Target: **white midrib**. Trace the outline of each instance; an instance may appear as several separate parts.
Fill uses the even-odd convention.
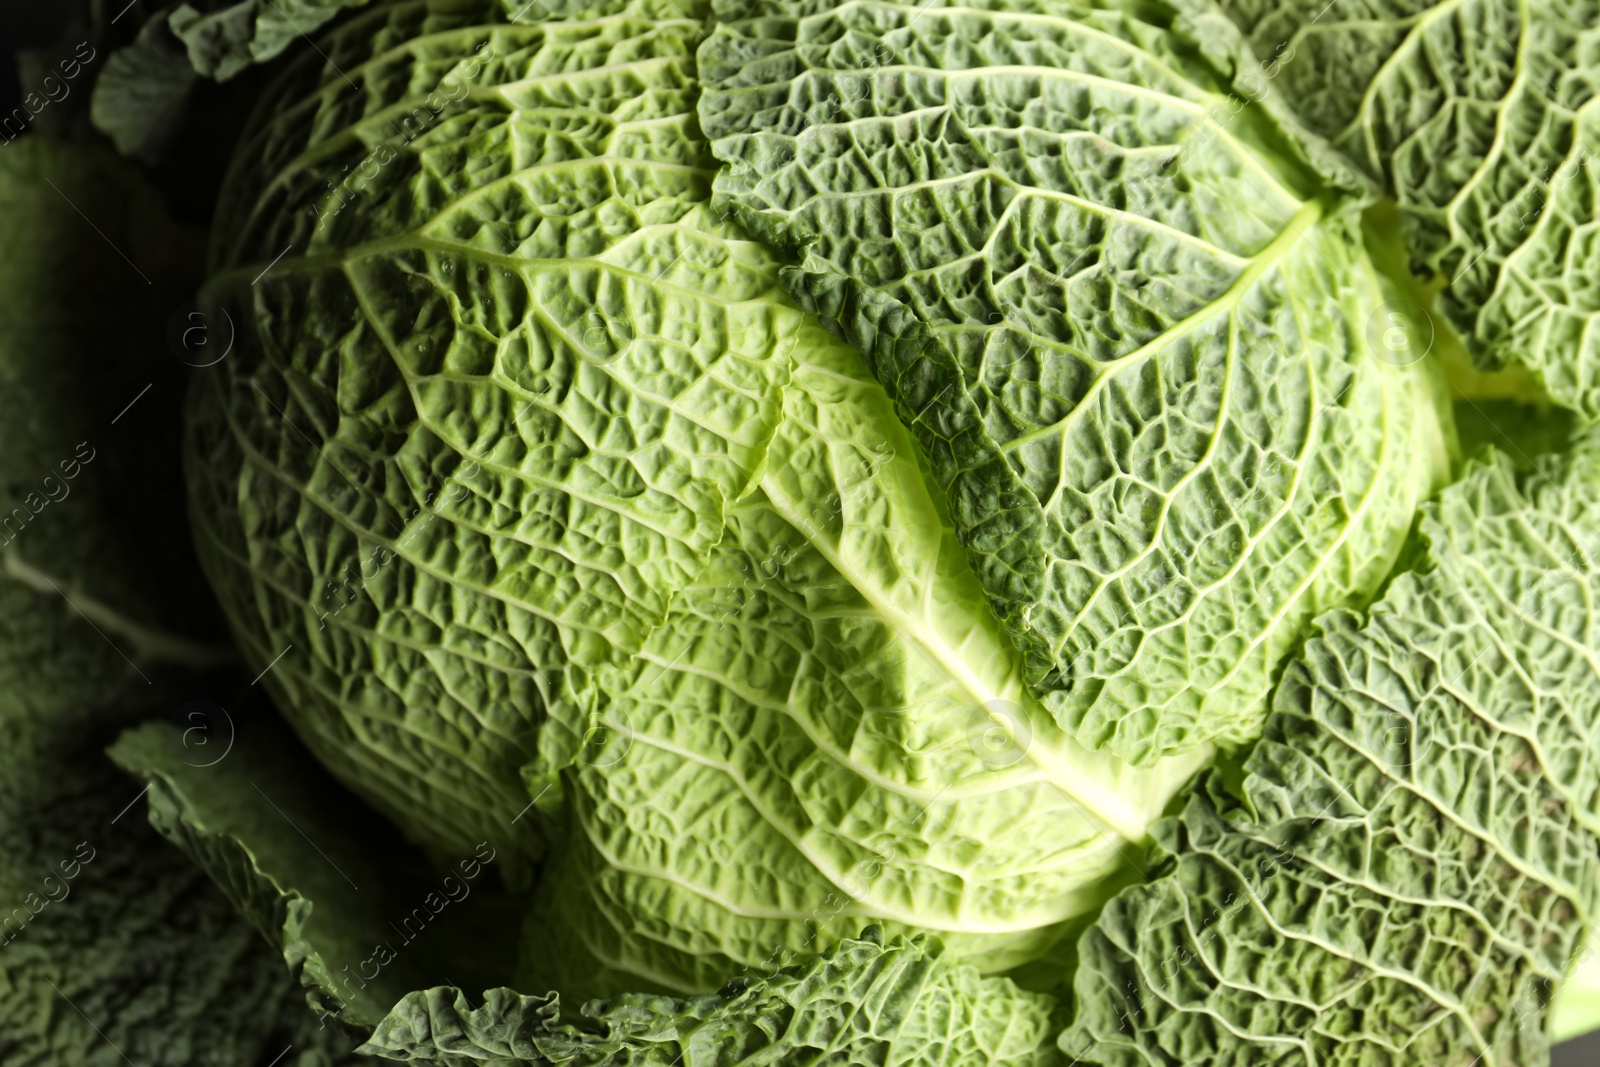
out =
[[[768,474],[761,486],[773,506],[897,631],[918,644],[990,717],[991,721],[1019,745],[1028,761],[1090,818],[1133,843],[1145,839],[1150,819],[1128,805],[1116,791],[1099,785],[1094,769],[1051,757],[1042,747],[1016,735],[1015,725],[990,709],[999,700],[1019,705],[1028,723],[1053,723],[1053,719],[1020,683],[1015,673],[1008,673],[1004,690],[974,670],[967,656],[960,655],[938,632],[883,593],[881,588],[836,551],[836,547],[814,529],[801,505],[787,494],[779,481]],[[982,633],[989,647],[979,659],[990,664],[1014,661],[1014,652],[987,626]],[[1070,751],[1080,751],[1075,741],[1066,739]]]

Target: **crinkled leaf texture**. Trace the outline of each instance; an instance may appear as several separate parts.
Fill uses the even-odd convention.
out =
[[[515,926],[525,902],[499,891],[490,872],[496,856],[488,845],[466,853],[444,871],[437,870],[332,781],[275,718],[236,722],[233,747],[224,760],[202,763],[185,750],[183,733],[168,723],[151,723],[125,732],[109,750],[117,765],[148,783],[149,822],[211,875],[300,980],[320,1026],[336,1020],[364,1034],[410,991],[447,980],[482,989],[508,980],[515,945],[502,931]]]
[[[151,780],[152,818],[207,867],[300,969],[320,1007],[376,1028],[372,1050],[432,1062],[985,1062],[1075,1055],[1105,1063],[1536,1062],[1545,1051],[1540,1012],[1593,911],[1595,678],[1587,612],[1596,447],[1589,444],[1522,477],[1498,460],[1449,491],[1425,521],[1426,565],[1395,580],[1367,618],[1334,611],[1264,706],[1273,674],[1314,612],[1374,596],[1446,451],[1426,371],[1378,359],[1370,319],[1389,292],[1363,253],[1352,207],[1264,106],[1211,133],[1224,93],[1182,38],[1121,12],[850,5],[724,25],[699,53],[714,89],[698,100],[699,10],[633,0],[553,23],[514,25],[488,0],[392,4],[352,18],[287,67],[248,127],[219,219],[211,298],[239,325],[237,356],[199,377],[191,406],[190,477],[201,553],[248,654],[313,752],[443,861],[492,840],[514,885],[547,863],[510,987],[559,989],[568,1006],[495,988],[479,1008],[459,993],[449,949],[386,945],[385,916],[355,886],[388,881],[399,849],[322,829],[339,804],[276,800],[310,771],[304,758],[251,749],[209,781],[173,760],[169,730],[129,734],[117,755]],[[1168,867],[1112,902],[1080,944],[1078,1019],[1056,1049],[1051,1001],[979,973],[1041,955],[1118,883],[1121,857],[1212,740],[1254,737],[1242,804],[1214,776],[1160,832]],[[709,206],[714,178],[755,232],[806,259],[786,280],[870,358],[831,342],[782,295],[778,257]],[[461,916],[465,946],[514,947],[499,906]],[[747,971],[716,997],[628,996],[571,1013],[587,989],[705,990]],[[1142,773],[1121,762],[1183,749],[1191,758]],[[696,125],[696,108],[731,164],[720,176]],[[861,938],[868,921],[945,939]],[[1050,713],[1103,751],[1085,753]]]
[[[99,748],[127,723],[170,709],[177,687],[166,661],[206,662],[206,650],[160,630],[159,602],[179,583],[145,584],[153,558],[135,553],[137,517],[119,508],[118,489],[132,489],[145,507],[153,500],[150,481],[110,475],[118,450],[160,454],[134,415],[112,427],[109,420],[150,380],[154,359],[137,339],[157,336],[186,279],[173,277],[175,252],[189,245],[166,218],[155,195],[113,157],[28,136],[0,151],[0,284],[11,303],[0,321],[0,795],[0,1062],[38,1067],[178,1067],[214,1063],[325,1067],[352,1046],[314,1029],[292,982],[223,895],[145,825],[136,809],[140,790],[106,761]],[[147,286],[118,249],[150,276]]]
[[[750,242],[730,241],[703,207],[709,176],[687,125],[693,89],[688,60],[697,22],[641,6],[585,21],[508,26],[493,3],[396,4],[348,22],[295,62],[267,96],[238,153],[217,226],[219,272],[208,289],[240,327],[240,353],[196,381],[189,453],[197,542],[246,652],[262,665],[285,653],[266,680],[318,756],[433,849],[451,854],[487,838],[507,853],[508,871],[543,847],[520,771],[541,752],[558,768],[580,747],[597,694],[593,673],[604,663],[636,653],[721,537],[729,504],[749,490],[779,417],[785,366],[772,325],[770,257]]]
[[[112,750],[119,764],[150,782],[150,821],[201,864],[283,952],[306,986],[318,1016],[373,1031],[362,1052],[387,1059],[436,1064],[673,1064],[681,1061],[810,1063],[820,1056],[841,1064],[1054,1063],[1060,1021],[1057,1001],[942,959],[937,942],[885,938],[875,928],[793,965],[738,977],[717,995],[682,999],[633,994],[583,1007],[581,1027],[561,1022],[560,996],[525,996],[499,984],[484,957],[506,922],[505,900],[457,892],[474,881],[463,866],[446,898],[424,896],[441,883],[423,870],[407,871],[405,849],[365,831],[355,807],[306,763],[304,751],[269,721],[241,730],[235,755],[203,769],[185,759],[180,732],[159,722],[125,733]],[[484,991],[480,1007],[455,983]]]
[[[254,65],[270,61],[285,52],[293,43],[315,32],[347,10],[366,6],[372,0],[199,0],[195,3],[180,3],[157,16],[185,46],[194,71],[219,81],[228,79]],[[590,0],[496,0],[497,9],[510,21],[533,22],[589,11],[597,6]]]
[[[701,24],[671,5],[635,1],[563,22],[509,25],[492,4],[435,1],[380,8],[340,26],[286,71],[249,128],[225,196],[210,294],[240,328],[237,354],[198,378],[190,409],[189,477],[199,551],[246,651],[316,756],[442,859],[492,841],[519,885],[548,841],[556,842],[523,958],[524,981],[578,999],[639,988],[705,993],[737,971],[813,953],[880,921],[889,934],[937,930],[951,955],[995,971],[1040,955],[1105,898],[1156,815],[1209,750],[1139,769],[1074,743],[1034,699],[887,395],[856,355],[799,312],[780,290],[775,256],[708,209],[713,162],[694,119],[693,54]]]
[[[182,122],[199,77],[225,82],[276,58],[347,11],[367,6],[372,0],[199,0],[162,5],[146,17],[134,39],[111,54],[93,89],[93,122],[126,155],[155,163],[170,146],[173,133]],[[497,0],[506,19],[530,23],[584,12],[600,6],[591,0]],[[118,22],[132,10],[135,22],[143,12],[132,4],[111,19]]]
[[[315,31],[347,9],[366,5],[370,0],[202,0],[162,5],[145,14],[142,4],[131,4],[113,17],[113,23],[132,15],[123,25],[140,25],[134,39],[112,52],[94,82],[91,115],[94,126],[106,134],[123,154],[152,163],[159,162],[186,116],[193,91],[202,77],[225,81],[280,55],[296,40]],[[102,40],[114,32],[113,26],[100,26]]]
[[[1600,846],[1600,770],[1594,740],[1600,717],[1593,610],[1600,574],[1600,436],[1591,435],[1527,472],[1502,457],[1475,466],[1423,513],[1421,555],[1366,615],[1330,612],[1277,688],[1266,731],[1247,761],[1241,802],[1213,774],[1177,818],[1157,824],[1166,859],[1148,881],[1116,897],[1080,941],[1074,1019],[1057,1043],[1067,1062],[1113,1065],[1402,1064],[1539,1064],[1547,1060],[1546,1010],[1553,990],[1573,967],[1594,914]],[[374,1032],[367,1051],[435,1064],[759,1062],[921,1063],[1051,1061],[1052,1001],[938,960],[927,944],[865,938],[702,998],[625,997],[586,1008],[586,1029],[560,1023],[557,1000],[491,990],[479,1006],[450,987],[406,995]],[[333,807],[309,814],[308,833],[326,839]],[[301,865],[324,862],[302,849]]]
[[[1369,597],[1391,567],[1417,504],[1439,477],[1446,453],[1424,363],[1380,359],[1373,345],[1386,292],[1363,251],[1354,213],[1286,143],[1268,110],[1244,107],[1229,130],[1211,120],[1235,103],[1178,38],[1123,11],[1061,5],[727,3],[717,10],[725,20],[701,47],[701,121],[723,161],[715,189],[757,235],[802,257],[784,276],[794,294],[864,352],[924,451],[989,600],[1023,654],[1028,684],[1077,739],[1141,764],[1214,740],[1243,743],[1259,732],[1274,668],[1316,612]]]
[[[227,80],[253,65],[277,57],[292,43],[336,17],[342,10],[365,5],[369,0],[212,0],[196,5],[181,2],[165,18],[173,34],[185,45],[191,65],[198,74],[218,80]]]
[[[943,963],[936,945],[917,939],[885,939],[873,928],[858,939],[848,939],[804,963],[763,977],[741,977],[717,995],[687,999],[631,995],[585,1007],[587,1031],[559,1024],[555,998],[518,996],[505,988],[489,991],[478,1009],[453,988],[411,993],[380,1025],[363,1051],[413,1062],[465,1067],[469,1064],[624,1064],[657,1067],[686,1063],[714,1065],[777,1064],[902,1065],[920,1067],[965,1063],[1031,1067],[1060,1062],[1052,1042],[1055,1004],[1050,997],[1021,991],[1005,979],[981,978],[974,969]]]
[[[1376,179],[1401,208],[1414,272],[1443,286],[1438,306],[1483,366],[1521,365],[1536,373],[1553,399],[1592,420],[1600,416],[1600,286],[1594,275],[1596,202],[1600,187],[1600,6],[1591,0],[1453,2],[1364,0],[1330,9],[1320,0],[1180,0],[1190,26],[1248,97],[1269,97],[1296,112],[1309,135],[1329,142]]]
[[[1170,873],[1113,901],[1081,943],[1076,1022],[1061,1043],[1083,1062],[1111,1065],[1373,1063],[1510,1065],[1546,1062],[1545,1011],[1553,989],[1580,958],[1584,931],[1593,926],[1600,826],[1600,690],[1594,606],[1600,587],[1600,438],[1593,435],[1521,476],[1503,457],[1474,470],[1423,512],[1426,558],[1420,570],[1401,575],[1365,620],[1343,611],[1319,619],[1320,633],[1285,673],[1264,736],[1248,758],[1242,806],[1212,783],[1191,797],[1181,817],[1159,828]]]

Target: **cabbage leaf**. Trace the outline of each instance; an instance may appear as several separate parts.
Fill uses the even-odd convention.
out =
[[[1425,560],[1397,579],[1367,617],[1332,612],[1276,690],[1266,733],[1248,758],[1242,798],[1235,801],[1213,777],[1158,834],[1170,857],[1166,876],[1115,899],[1085,938],[1075,987],[1078,1016],[1061,1045],[1084,1062],[1110,1065],[1347,1062],[1408,1062],[1448,1065],[1544,1063],[1548,1048],[1544,1014],[1556,986],[1581,958],[1584,935],[1594,922],[1600,816],[1600,686],[1594,611],[1600,565],[1600,440],[1594,433],[1520,477],[1503,456],[1477,468],[1424,509]]]
[[[215,886],[147,826],[137,808],[142,793],[98,751],[123,727],[173,707],[184,667],[217,665],[216,650],[166,629],[184,575],[172,569],[163,584],[145,580],[160,555],[141,550],[147,515],[126,507],[125,493],[146,508],[163,500],[163,467],[125,466],[132,441],[144,441],[148,458],[162,439],[137,409],[112,422],[160,370],[144,337],[159,337],[167,311],[188,280],[179,252],[194,245],[167,219],[154,193],[109,152],[89,151],[28,136],[0,152],[0,283],[12,304],[0,319],[0,679],[0,1000],[0,1062],[108,1067],[134,1062],[155,1067],[280,1062],[287,1067],[329,1067],[354,1045],[316,1028],[287,974]],[[189,759],[200,763],[223,745],[224,724],[186,722]],[[145,410],[175,416],[179,391],[161,376],[168,397],[145,396]]]
[[[1438,310],[1464,337],[1482,367],[1523,366],[1536,374],[1552,399],[1593,419],[1600,416],[1600,339],[1592,326],[1600,312],[1600,289],[1593,276],[1595,204],[1600,187],[1600,7],[1591,0],[1543,0],[1537,3],[1362,0],[1330,11],[1321,0],[1185,0],[1176,6],[1246,97],[1271,100],[1297,113],[1305,135],[1333,145],[1367,173],[1400,207],[1413,273],[1439,290]]]

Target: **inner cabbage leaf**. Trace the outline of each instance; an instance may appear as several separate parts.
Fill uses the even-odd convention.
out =
[[[876,921],[890,933],[935,930],[951,956],[997,971],[1042,955],[1067,932],[1071,920],[1095,910],[1134,863],[1147,827],[1206,751],[1143,770],[1075,744],[1027,693],[1018,665],[948,525],[940,521],[908,436],[895,420],[889,400],[858,358],[812,323],[802,334],[761,489],[733,511],[724,543],[636,658],[601,677],[608,697],[597,716],[603,739],[575,767],[573,840],[545,887],[551,915],[531,923],[531,980],[553,963],[564,994],[650,983],[680,992],[713,988],[740,966],[774,966],[818,951]]]

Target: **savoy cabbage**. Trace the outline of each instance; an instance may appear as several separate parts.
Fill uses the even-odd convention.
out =
[[[219,104],[238,137],[218,193],[197,312],[232,343],[190,374],[181,447],[193,546],[256,690],[278,713],[241,716],[224,759],[194,762],[183,723],[146,722],[121,732],[109,757],[147,788],[148,821],[203,869],[305,987],[306,1014],[254,1018],[240,1045],[290,1032],[303,1066],[355,1057],[442,1064],[1538,1064],[1548,1055],[1555,990],[1587,966],[1600,889],[1600,333],[1600,178],[1600,10],[1587,0],[1401,4],[1363,0],[560,0],[233,0],[144,9],[96,85],[92,117],[123,150],[156,161],[209,79],[246,86]],[[161,632],[136,658],[197,667],[203,648]],[[109,680],[83,679],[118,728],[140,717]],[[249,962],[224,979],[254,989],[280,979]],[[1562,1032],[1593,1011],[1569,999],[1555,1014]]]

